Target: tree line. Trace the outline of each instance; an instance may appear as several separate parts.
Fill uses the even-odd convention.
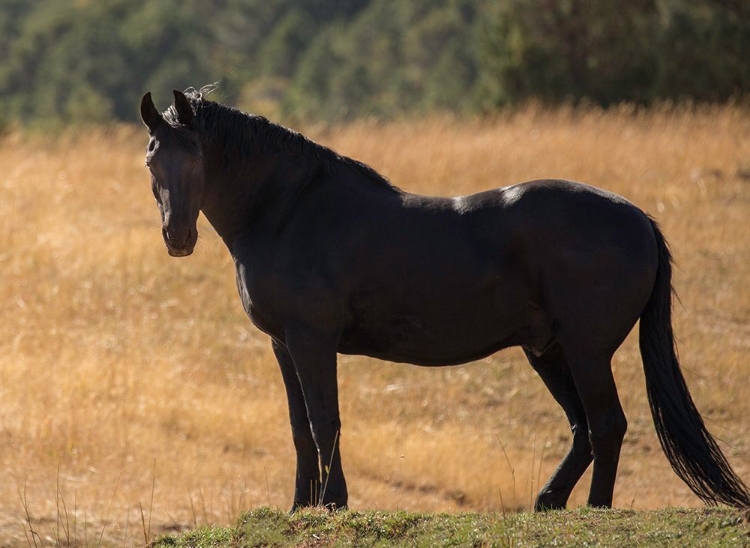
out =
[[[221,81],[221,99],[249,110],[268,111],[280,116],[333,121],[371,115],[382,117],[419,114],[435,110],[485,112],[534,98],[548,104],[587,102],[604,106],[624,102],[647,105],[657,101],[719,102],[747,95],[750,87],[750,3],[745,0],[632,0],[628,2],[571,0],[231,0],[0,0],[0,122],[43,123],[93,123],[136,120],[138,98],[148,89],[167,100],[171,90]]]

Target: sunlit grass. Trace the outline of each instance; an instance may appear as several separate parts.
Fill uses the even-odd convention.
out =
[[[78,535],[95,544],[101,534],[115,544],[143,543],[142,522],[151,519],[151,531],[233,521],[245,510],[265,504],[286,509],[292,498],[294,459],[283,386],[266,337],[252,327],[239,306],[229,254],[204,221],[195,255],[173,260],[165,252],[143,162],[146,133],[140,128],[124,127],[46,138],[13,134],[0,141],[0,300],[3,312],[0,333],[0,455],[0,541],[25,542],[23,488],[33,525],[43,538],[60,539],[60,495]],[[464,194],[534,178],[560,177],[580,180],[618,192],[658,218],[678,260],[674,283],[682,300],[674,312],[683,363],[694,398],[740,475],[750,480],[750,388],[747,382],[750,336],[750,112],[732,107],[687,111],[548,111],[532,108],[487,122],[435,117],[421,122],[368,123],[310,130],[310,136],[344,154],[366,161],[404,189],[431,194]],[[340,359],[343,458],[354,509],[505,510],[528,507],[536,490],[556,466],[569,444],[566,420],[518,350],[509,350],[466,368],[423,369],[354,357]],[[670,470],[653,433],[635,339],[631,337],[615,357],[614,368],[629,424],[615,496],[616,506],[645,508],[699,503]],[[573,494],[573,505],[586,501],[588,477]]]
[[[164,536],[156,540],[155,547],[220,548],[232,546],[322,546],[350,547],[371,546],[385,547],[418,546],[494,547],[511,548],[549,546],[572,547],[586,546],[617,547],[626,546],[657,547],[678,545],[682,547],[731,547],[747,545],[748,526],[738,512],[727,509],[663,509],[654,511],[610,510],[583,508],[557,512],[533,513],[423,513],[400,511],[345,511],[331,515],[320,509],[306,509],[291,516],[262,507],[245,514],[230,527],[206,527],[181,535]]]

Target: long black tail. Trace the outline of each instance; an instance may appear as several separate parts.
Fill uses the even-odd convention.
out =
[[[690,395],[680,368],[675,346],[671,320],[672,298],[672,257],[667,244],[657,224],[652,220],[653,227],[658,247],[658,267],[655,286],[640,320],[639,339],[645,374],[648,398],[659,441],[674,471],[700,499],[709,504],[721,503],[739,508],[750,507],[750,490],[734,472],[714,439],[708,431]]]

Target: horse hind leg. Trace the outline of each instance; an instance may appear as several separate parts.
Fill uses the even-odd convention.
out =
[[[592,448],[589,440],[587,420],[583,405],[576,389],[570,369],[559,345],[555,344],[541,356],[525,351],[528,359],[554,398],[563,409],[568,419],[573,435],[572,445],[558,467],[538,494],[535,504],[536,511],[565,508],[571,492],[592,461]]]
[[[569,364],[573,380],[588,423],[588,434],[593,456],[593,471],[588,501],[589,505],[595,507],[611,507],[622,442],[627,429],[627,421],[620,403],[611,368],[611,355],[599,355],[586,351],[577,351],[565,345],[564,338],[561,344]]]

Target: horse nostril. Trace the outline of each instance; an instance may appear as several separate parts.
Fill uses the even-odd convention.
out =
[[[192,229],[187,227],[183,228],[179,228],[164,226],[162,230],[164,241],[171,247],[177,249],[186,248],[190,241],[192,233]]]

